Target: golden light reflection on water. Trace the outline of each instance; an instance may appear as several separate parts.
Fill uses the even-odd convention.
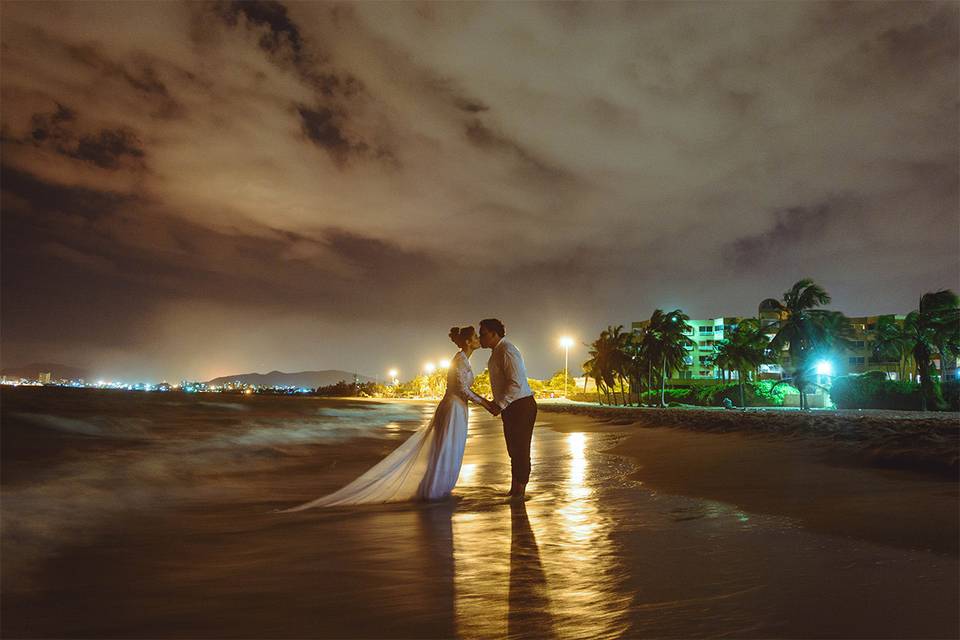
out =
[[[619,573],[615,564],[618,554],[611,539],[611,522],[601,511],[597,502],[596,479],[591,471],[587,453],[590,437],[584,433],[571,433],[563,437],[567,455],[566,474],[561,483],[555,512],[559,518],[552,515],[546,505],[530,515],[533,529],[544,532],[540,539],[549,540],[549,560],[545,566],[550,586],[556,624],[562,637],[608,638],[621,636],[627,627],[626,614],[630,603],[617,580]]]
[[[537,485],[530,483],[531,499],[525,503],[510,503],[485,496],[474,509],[458,509],[453,516],[453,541],[455,561],[455,606],[457,634],[461,637],[557,638],[610,638],[622,636],[627,627],[626,617],[632,598],[624,593],[621,574],[615,563],[619,555],[610,536],[612,524],[597,505],[598,494],[590,467],[590,435],[582,433],[559,434],[548,432],[532,447],[535,478],[538,464],[542,472]],[[483,482],[484,464],[466,463],[460,480],[475,487]]]
[[[471,482],[476,474],[477,468],[477,463],[466,463],[462,465],[459,477],[459,482],[466,484]]]

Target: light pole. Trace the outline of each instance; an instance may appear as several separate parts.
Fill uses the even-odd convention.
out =
[[[569,348],[573,345],[573,339],[566,336],[560,339],[560,345],[564,347],[565,353],[564,382],[564,389],[563,398],[567,399],[568,371]]]
[[[395,369],[391,369],[388,373],[389,376],[393,385],[396,386],[398,385],[398,371]]]
[[[430,382],[430,378],[436,369],[435,365],[431,362],[427,362],[424,366],[425,375],[424,382],[423,381],[424,386],[421,390],[421,395],[425,396],[432,393],[432,388]]]

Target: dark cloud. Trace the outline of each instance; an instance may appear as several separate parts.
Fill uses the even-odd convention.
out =
[[[935,69],[940,64],[956,61],[960,47],[960,30],[955,9],[944,5],[924,21],[901,27],[893,27],[882,32],[878,39],[886,56],[885,63],[895,65],[903,71],[923,74],[930,69]]]
[[[104,169],[116,170],[126,166],[130,168],[144,168],[145,153],[137,134],[129,128],[103,129],[89,133],[82,133],[81,126],[76,111],[57,102],[54,112],[32,114],[29,138],[12,142],[29,143],[53,150],[60,154],[92,164]]]
[[[103,77],[120,79],[153,105],[152,115],[161,118],[172,118],[184,115],[184,108],[171,94],[166,83],[162,80],[158,71],[148,61],[138,60],[119,62],[111,60],[95,45],[90,43],[68,44],[65,47],[70,58],[93,69]]]
[[[186,376],[255,369],[348,367],[372,373],[388,364],[405,369],[448,348],[447,327],[499,315],[525,351],[532,373],[545,376],[556,364],[555,334],[571,331],[584,340],[607,324],[627,323],[660,308],[682,307],[696,317],[748,313],[804,275],[813,276],[848,313],[904,312],[924,290],[955,286],[958,269],[958,18],[956,3],[356,3],[219,2],[215,3],[8,3],[4,9],[1,75],[3,358],[98,364],[105,373]]]
[[[405,250],[396,244],[382,239],[366,237],[337,229],[326,231],[324,237],[329,247],[341,260],[357,269],[365,283],[375,282],[382,286],[392,287],[400,283],[404,285],[421,283],[430,279],[430,274],[440,268],[437,259],[424,252]],[[455,266],[448,264],[447,268]]]
[[[816,242],[817,238],[830,234],[831,216],[840,215],[835,205],[823,203],[812,207],[792,207],[776,212],[773,217],[774,223],[772,227],[759,233],[737,239],[725,247],[725,259],[737,269],[746,269],[763,267],[772,259],[795,247],[802,246]]]
[[[298,106],[297,111],[301,118],[304,133],[310,141],[327,150],[334,161],[341,165],[345,162],[353,147],[338,124],[341,117],[330,109],[321,107],[317,109],[310,109],[304,106]]]
[[[57,219],[64,214],[90,219],[111,215],[122,207],[134,205],[141,201],[138,197],[128,194],[61,185],[42,180],[30,174],[5,165],[0,168],[3,177],[2,194],[16,197],[15,203],[10,203],[4,208],[6,213],[18,213],[30,220],[33,226],[39,225],[42,219],[31,216],[30,211],[45,212],[52,215],[49,219],[52,227],[44,229],[44,233],[53,232]],[[15,241],[18,231],[13,231],[9,238],[5,235],[4,240]]]
[[[236,0],[221,5],[221,14],[226,22],[232,26],[237,25],[239,17],[243,16],[249,24],[262,31],[259,41],[259,46],[268,53],[277,54],[286,49],[292,51],[294,60],[299,60],[303,47],[300,31],[290,18],[287,9],[282,3],[269,0]]]
[[[467,140],[475,146],[484,151],[506,154],[517,162],[520,170],[524,175],[524,179],[529,178],[554,182],[571,181],[575,178],[567,171],[551,164],[517,142],[496,132],[482,122],[478,117],[467,122],[464,129]]]
[[[101,130],[97,134],[81,136],[72,155],[78,159],[89,162],[106,169],[117,169],[128,159],[137,164],[141,164],[145,155],[137,135],[129,129],[118,129],[116,130]]]
[[[489,106],[486,105],[479,101],[462,98],[455,98],[454,104],[457,108],[468,113],[477,113],[484,112],[489,110]]]

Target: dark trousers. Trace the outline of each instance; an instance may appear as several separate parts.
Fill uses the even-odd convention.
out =
[[[515,401],[508,405],[501,413],[507,450],[511,460],[512,481],[522,484],[528,484],[531,467],[530,450],[533,429],[537,414],[537,405],[532,395]]]

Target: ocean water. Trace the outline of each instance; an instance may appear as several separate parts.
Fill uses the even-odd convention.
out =
[[[511,503],[501,495],[509,483],[509,466],[498,421],[473,410],[463,470],[453,498],[435,503],[353,507],[278,514],[271,511],[322,495],[355,478],[430,418],[432,404],[351,402],[309,398],[117,393],[46,389],[2,390],[2,449],[2,632],[5,637],[270,638],[353,638],[888,637],[957,637],[958,561],[956,555],[815,531],[788,517],[745,511],[732,503],[662,492],[644,480],[643,468],[631,459],[607,453],[626,436],[597,429],[585,419],[541,413],[532,448],[534,469],[527,502]],[[817,476],[830,471],[804,463],[791,468],[792,474]],[[869,474],[856,489],[870,491]]]

